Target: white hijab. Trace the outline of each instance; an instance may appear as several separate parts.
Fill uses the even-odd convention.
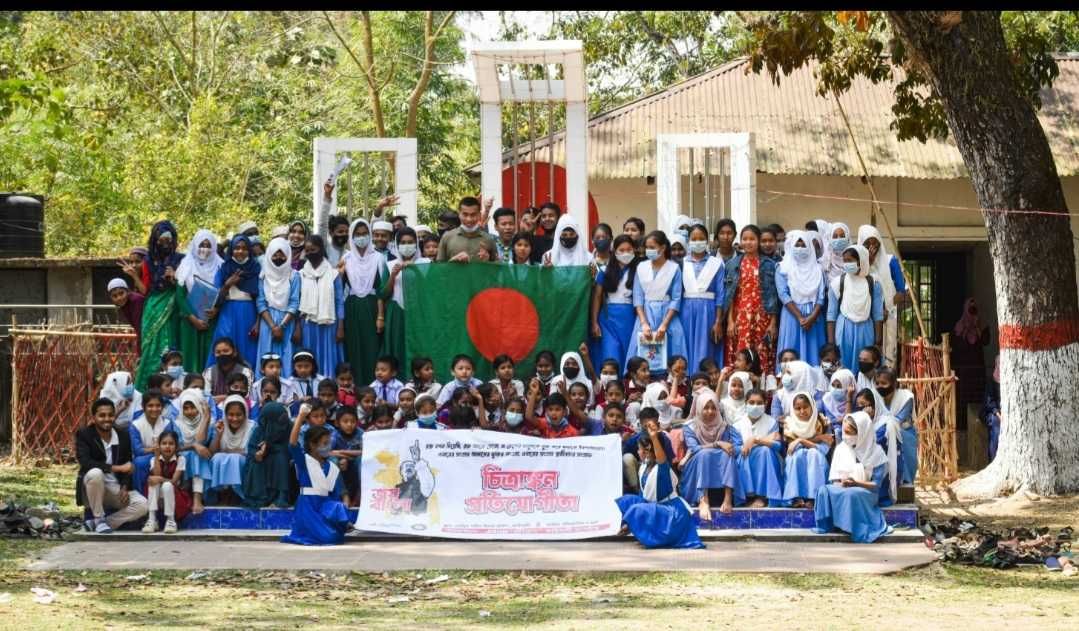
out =
[[[744,413],[746,394],[753,387],[749,373],[742,371],[733,372],[728,381],[727,393],[721,402],[723,411],[729,422],[733,423],[737,422]],[[729,381],[737,380],[743,385],[743,395],[741,399],[734,399],[730,394]]]
[[[131,373],[119,371],[111,373],[107,376],[99,396],[112,400],[116,409],[116,419],[113,425],[119,429],[127,429],[135,413],[141,411],[142,394],[134,390],[131,399],[126,399],[121,393],[132,381]]]
[[[192,287],[196,276],[209,283],[213,284],[218,270],[224,261],[217,253],[218,240],[214,234],[206,229],[199,229],[188,244],[188,252],[179,263],[175,273],[177,282],[183,284],[189,291]],[[205,240],[209,240],[211,249],[210,255],[204,260],[200,259],[197,254],[199,245]]]
[[[291,249],[286,239],[278,237],[271,240],[266,251],[264,261],[261,267],[260,277],[263,281],[262,288],[264,297],[269,307],[281,311],[287,310],[290,294],[292,275],[294,271],[291,266]],[[272,262],[273,255],[278,251],[285,255],[285,262],[279,266]]]
[[[857,412],[844,418],[844,423],[847,418],[852,419],[856,424],[858,432],[856,445],[852,448],[842,441],[836,446],[829,472],[829,481],[838,480],[849,477],[861,482],[869,481],[875,468],[886,461],[886,457],[882,449],[876,444],[875,435],[871,428],[872,421],[865,412]]]
[[[882,296],[886,311],[896,310],[893,300],[897,290],[892,280],[890,267],[892,255],[888,253],[885,247],[885,243],[878,230],[873,225],[861,225],[858,230],[857,239],[858,245],[864,247],[864,242],[870,238],[876,238],[880,245],[875,262],[870,265],[867,273],[872,275],[876,281],[881,284]]]
[[[560,266],[588,265],[592,260],[587,248],[587,235],[582,234],[581,229],[571,214],[565,213],[558,220],[553,237],[554,241],[550,253],[550,259],[553,266]],[[560,241],[563,229],[572,229],[578,236],[577,242],[573,248],[565,248]]]
[[[775,419],[766,413],[760,416],[756,421],[750,419],[748,415],[743,414],[740,420],[735,424],[735,428],[747,443],[750,438],[766,438],[772,433],[776,423]]]
[[[367,221],[361,218],[353,221],[349,230],[349,250],[344,256],[346,276],[350,287],[350,294],[359,297],[364,297],[373,293],[377,275],[382,273],[382,265],[385,260],[383,256],[375,250],[373,244],[369,243],[364,252],[360,253],[359,249],[353,241],[356,228],[361,224],[367,227],[369,237],[371,233],[371,226]]]
[[[871,430],[875,441],[877,432],[883,427],[886,446],[882,450],[885,455],[889,477],[890,494],[893,500],[897,499],[899,446],[902,442],[902,436],[900,423],[891,412],[888,405],[872,383],[868,387],[874,399],[874,414],[872,418]]]
[[[843,368],[837,369],[828,382],[822,400],[823,406],[833,417],[840,418],[847,413],[845,397],[843,401],[836,401],[832,395],[831,382],[838,379],[844,392],[844,397],[847,389],[856,382],[853,373],[847,369]]]
[[[857,245],[847,247],[844,252],[852,250],[857,254],[859,262],[859,269],[857,274],[844,273],[844,275],[834,278],[831,282],[831,289],[838,297],[840,293],[840,284],[843,283],[843,296],[840,305],[840,312],[850,321],[856,323],[864,322],[870,318],[872,313],[872,289],[869,285],[867,277],[869,270],[869,254],[865,247]]]
[[[851,235],[850,230],[847,224],[842,222],[834,222],[830,227],[824,245],[827,256],[824,267],[829,281],[836,278],[844,273],[842,251],[836,253],[831,246],[831,240],[835,238],[835,230],[842,228],[847,239],[851,242]]]
[[[301,278],[301,294],[299,310],[308,320],[320,325],[332,324],[336,322],[336,294],[334,282],[338,277],[336,270],[323,256],[322,264],[317,268],[313,268],[310,258],[305,262],[299,273]]]
[[[795,304],[815,303],[823,280],[820,266],[816,259],[811,239],[808,232],[799,230],[793,230],[787,234],[787,242],[790,246],[787,251],[779,266],[781,271],[786,275],[792,299]],[[804,262],[797,262],[793,253],[794,244],[801,239],[809,249],[810,255]]]
[[[785,419],[785,433],[790,437],[794,438],[811,439],[817,435],[818,419],[818,412],[815,400],[811,392],[805,391],[797,391],[791,398],[792,406]],[[798,418],[793,408],[793,402],[800,394],[808,399],[811,409],[811,415],[809,419],[805,421]]]
[[[231,450],[246,449],[248,441],[255,425],[248,417],[247,401],[240,395],[231,395],[223,401],[221,408],[224,412],[231,403],[239,403],[242,407],[245,419],[239,430],[233,431],[226,420],[222,438],[221,436],[220,447],[225,450]]]
[[[551,386],[556,388],[558,382],[565,382],[567,389],[574,383],[579,383],[585,386],[588,390],[588,402],[590,406],[594,402],[592,383],[586,376],[583,360],[577,352],[567,352],[562,355],[559,366],[559,374],[554,377],[551,382]],[[569,359],[575,360],[579,368],[577,376],[572,379],[567,379],[564,374],[566,364]]]
[[[206,403],[205,396],[202,390],[197,388],[189,388],[182,391],[177,400],[178,414],[174,424],[179,431],[183,442],[181,446],[192,445],[196,440],[196,436],[201,423],[210,421],[202,414]],[[188,419],[183,413],[184,403],[192,403],[197,411],[194,419]]]
[[[669,428],[675,415],[675,411],[671,409],[670,405],[666,399],[660,399],[660,394],[668,394],[668,390],[667,386],[663,381],[650,383],[646,388],[641,401],[641,408],[651,407],[659,413],[659,424],[661,428],[665,430]]]
[[[779,396],[781,401],[783,414],[789,417],[793,414],[792,405],[794,396],[799,393],[812,393],[815,389],[816,378],[812,369],[806,361],[794,360],[787,363],[786,371],[790,374],[793,380],[792,388],[788,389],[781,386],[776,392],[775,396]]]

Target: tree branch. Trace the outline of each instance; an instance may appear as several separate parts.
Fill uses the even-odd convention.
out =
[[[379,87],[376,83],[373,73],[374,60],[373,55],[373,39],[369,12],[361,11],[361,21],[364,27],[364,35],[362,41],[364,48],[366,63],[356,55],[337,29],[329,15],[326,11],[321,11],[336,38],[349,56],[364,74],[364,78],[368,87],[368,95],[378,137],[386,136],[379,91],[385,86]]]
[[[425,18],[425,40],[423,66],[421,74],[408,99],[408,106],[405,133],[405,137],[415,137],[417,125],[420,100],[428,85],[433,71],[435,49],[438,38],[453,18],[456,13],[455,11],[449,11],[437,28],[433,30],[433,11],[427,11]]]

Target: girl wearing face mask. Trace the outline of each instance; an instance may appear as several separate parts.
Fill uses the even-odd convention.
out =
[[[669,430],[675,422],[681,422],[682,410],[674,408],[667,399],[669,395],[668,388],[665,382],[653,382],[646,388],[641,401],[641,409],[652,408],[656,410],[659,415],[659,425],[665,431]]]
[[[343,282],[336,269],[326,260],[324,239],[319,235],[310,235],[305,242],[306,261],[299,273],[301,285],[299,308],[299,323],[293,333],[293,344],[311,350],[319,366],[336,366],[344,360],[345,315]]]
[[[854,397],[853,411],[865,412],[872,420],[871,429],[874,433],[877,444],[883,449],[886,455],[888,482],[880,491],[882,505],[896,501],[898,482],[902,464],[900,455],[902,434],[897,420],[888,413],[886,405],[880,395],[873,387],[860,389]]]
[[[551,382],[551,391],[559,391],[559,384],[565,384],[567,389],[571,384],[578,383],[587,388],[588,392],[587,405],[591,406],[594,402],[594,398],[592,381],[587,377],[585,365],[581,355],[576,352],[567,352],[562,355],[559,367],[559,374],[554,377]]]
[[[845,273],[831,282],[828,305],[827,324],[828,342],[839,345],[842,365],[853,366],[858,364],[858,351],[869,344],[879,346],[883,330],[884,307],[880,284],[869,273],[869,254],[863,246],[850,246],[843,251]]]
[[[593,251],[591,264],[594,276],[600,272],[604,271],[611,258],[613,233],[611,227],[605,223],[598,223],[592,232],[592,243]]]
[[[630,235],[621,235],[615,239],[611,250],[612,254],[604,270],[600,271],[596,277],[592,295],[591,310],[591,352],[594,360],[601,363],[614,359],[620,366],[625,362],[629,345],[637,319],[633,302],[633,295],[639,261],[635,253],[635,243]]]
[[[270,240],[259,277],[259,289],[256,305],[259,315],[258,353],[260,358],[269,355],[277,355],[282,369],[280,376],[287,378],[291,377],[291,363],[287,360],[292,357],[294,347],[292,340],[300,302],[301,282],[299,273],[292,269],[289,260],[289,246],[285,239],[279,237]],[[263,361],[259,361],[255,378],[261,378]]]
[[[215,305],[206,314],[211,318],[216,316],[217,322],[214,331],[214,339],[229,338],[234,341],[239,357],[249,366],[255,366],[258,358],[258,343],[259,323],[257,317],[256,299],[259,293],[261,267],[251,252],[249,237],[240,235],[233,238],[226,253],[227,258],[218,270],[215,284],[221,288]],[[207,361],[207,366],[214,364],[214,356],[211,351]]]
[[[349,250],[341,260],[344,271],[343,278],[348,291],[344,304],[345,357],[357,372],[355,376],[358,383],[369,383],[374,380],[374,367],[380,354],[379,336],[385,323],[385,305],[377,296],[389,274],[384,257],[376,251],[371,243],[370,225],[363,219],[357,219],[351,223]]]
[[[751,500],[748,506],[752,508],[761,508],[771,505],[780,507],[783,503],[783,474],[780,458],[782,443],[780,439],[780,427],[774,418],[764,412],[765,394],[762,390],[753,389],[746,394],[745,414],[736,424],[738,435],[739,489],[741,495]]]
[[[898,474],[900,484],[913,484],[918,468],[918,434],[913,422],[914,393],[910,390],[898,387],[898,377],[892,368],[882,368],[877,371],[875,378],[875,391],[879,397],[876,404],[883,408],[883,412],[894,420],[898,424],[901,461]]]
[[[855,392],[855,379],[853,373],[846,369],[839,369],[833,373],[827,390],[822,396],[820,409],[829,420],[836,443],[842,440],[842,419],[853,410],[853,400]]]
[[[397,253],[397,258],[389,263],[389,275],[386,283],[380,293],[380,299],[384,302],[385,326],[381,354],[396,357],[402,367],[408,365],[408,359],[405,352],[405,333],[406,321],[404,303],[404,269],[410,265],[430,263],[430,260],[420,255],[415,230],[406,226],[399,231],[395,240]]]
[[[176,286],[176,271],[184,257],[176,251],[178,243],[177,231],[171,222],[166,220],[156,223],[152,228],[149,241],[148,255],[142,265],[142,283],[149,290],[145,298],[141,329],[141,357],[135,379],[136,388],[142,390],[146,389],[148,379],[158,368],[161,355],[166,349],[178,347],[180,323]]]
[[[807,363],[800,360],[792,360],[787,362],[780,376],[780,386],[773,396],[770,413],[782,423],[785,417],[793,413],[793,404],[796,393],[801,392],[811,393],[819,410],[821,393],[817,390],[815,374],[812,369]]]
[[[824,236],[824,245],[825,253],[822,259],[825,272],[829,283],[845,273],[843,254],[844,250],[851,245],[850,230],[847,224],[840,222],[830,224],[828,234]]]
[[[825,322],[823,316],[825,305],[826,285],[824,272],[813,256],[812,246],[805,232],[793,229],[787,239],[791,245],[789,253],[780,263],[775,278],[779,300],[783,307],[780,317],[778,348],[795,350],[802,359],[812,365],[817,365],[819,348],[826,340]]]
[[[817,405],[812,394],[807,392],[799,392],[794,396],[792,413],[785,420],[784,433],[787,443],[785,466],[785,482],[783,499],[795,508],[806,507],[812,509],[818,489],[827,483],[828,457],[834,438],[827,420],[818,411]]]
[[[828,475],[829,483],[820,487],[816,495],[814,532],[822,534],[837,529],[850,533],[853,543],[871,543],[892,531],[885,521],[879,501],[879,489],[885,484],[886,472],[884,453],[872,438],[871,419],[864,413],[859,412],[847,416],[843,423],[843,441],[836,448]]]
[[[185,371],[202,373],[211,349],[214,328],[217,323],[207,318],[201,319],[206,313],[195,313],[188,301],[188,294],[197,282],[205,288],[213,287],[218,288],[216,284],[217,274],[224,261],[217,253],[218,245],[216,236],[207,229],[199,229],[189,243],[187,254],[180,263],[176,271],[177,291],[177,303],[181,319],[179,333],[179,349],[183,354]]]
[[[558,239],[549,250],[542,255],[543,266],[573,266],[590,265],[592,261],[585,241],[580,238],[581,233],[579,225],[572,215],[567,213],[559,217],[554,234],[558,235]]]
[[[654,231],[644,239],[646,260],[637,265],[637,280],[633,289],[633,302],[637,315],[637,321],[630,337],[627,358],[644,355],[644,349],[637,348],[641,339],[657,344],[665,344],[666,356],[687,355],[686,340],[680,314],[682,307],[683,288],[682,273],[678,265],[670,261],[670,244],[663,231]],[[665,367],[653,366],[652,378],[666,377]]]
[[[724,277],[724,266],[722,260],[708,253],[709,236],[704,225],[696,224],[688,232],[687,255],[682,263],[683,298],[681,317],[686,337],[688,367],[697,368],[702,360],[711,359],[719,365],[723,365],[723,353],[722,340],[724,333],[723,321]]]
[[[100,397],[109,399],[113,402],[116,412],[116,416],[113,426],[118,430],[126,430],[131,422],[142,410],[142,395],[134,387],[130,373],[121,371],[111,373],[107,376],[100,392]]]
[[[330,428],[325,426],[311,426],[304,433],[301,446],[301,431],[306,415],[306,410],[294,420],[288,441],[288,452],[295,467],[295,473],[301,490],[295,504],[292,531],[280,541],[302,545],[334,545],[342,543],[351,520],[343,503],[344,483],[338,466],[330,460],[333,438]]]
[[[780,306],[775,283],[776,265],[770,258],[760,256],[759,249],[760,229],[751,224],[742,228],[740,235],[741,252],[725,264],[723,310],[727,315],[726,350],[725,361],[732,362],[735,353],[743,348],[764,349],[761,353],[761,367],[765,374],[772,372]]]

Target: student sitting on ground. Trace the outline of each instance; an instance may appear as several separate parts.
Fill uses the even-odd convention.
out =
[[[712,520],[709,492],[714,489],[722,493],[723,498],[720,511],[729,515],[733,510],[735,492],[738,487],[738,465],[734,434],[737,430],[724,418],[721,406],[714,392],[706,390],[695,399],[691,415],[691,422],[682,428],[686,447],[686,455],[683,460],[680,493],[690,504],[697,504],[701,521],[709,524]]]
[[[179,450],[179,457],[185,461],[180,468],[184,474],[184,479],[190,481],[193,497],[192,514],[201,514],[204,510],[203,498],[205,481],[212,479],[212,470],[210,462],[212,455],[208,447],[211,418],[210,406],[213,399],[208,401],[202,390],[197,388],[187,388],[179,395],[180,416],[173,423],[180,437]]]
[[[843,442],[837,446],[829,471],[829,484],[820,487],[817,493],[815,507],[816,533],[824,533],[837,529],[850,533],[852,541],[856,543],[871,543],[893,530],[886,522],[878,502],[880,487],[886,483],[886,456],[875,440],[875,436],[871,429],[872,421],[865,412],[857,412],[845,418],[843,428]]]
[[[412,379],[405,386],[410,387],[416,391],[417,395],[428,394],[438,400],[442,386],[434,380],[434,375],[433,362],[429,357],[413,357],[411,361],[411,371]]]
[[[761,389],[754,389],[747,393],[746,400],[745,415],[737,424],[742,443],[738,457],[739,463],[739,489],[746,499],[752,499],[748,506],[755,508],[761,508],[770,505],[781,505],[783,498],[783,474],[780,456],[782,445],[780,438],[780,427],[774,418],[764,413],[765,395]]]
[[[828,458],[833,439],[828,422],[818,411],[812,395],[806,391],[794,395],[792,412],[786,419],[784,434],[787,440],[787,450],[785,462],[785,483],[783,499],[795,508],[812,508],[819,487],[827,484]]]
[[[289,503],[289,471],[288,437],[291,426],[291,420],[287,410],[280,402],[267,402],[262,406],[258,423],[247,445],[242,487],[245,506],[251,509],[261,508],[270,504],[278,508],[286,508]]]
[[[143,415],[132,422],[129,426],[128,430],[134,457],[134,470],[132,476],[133,488],[140,489],[145,488],[146,483],[153,457],[157,454],[157,439],[165,431],[177,431],[172,422],[165,419],[162,414],[165,406],[165,398],[159,390],[150,390],[143,396]]]
[[[186,461],[177,454],[178,437],[175,431],[164,431],[159,438],[159,451],[154,459],[147,485],[147,493],[149,509],[147,519],[142,529],[142,533],[154,533],[158,527],[157,510],[159,506],[163,508],[164,520],[163,533],[170,534],[177,532],[177,523],[187,515],[191,507],[191,498],[181,485]]]
[[[341,404],[338,401],[338,394],[339,390],[337,382],[328,378],[322,380],[318,385],[317,394],[318,400],[326,414],[328,422],[333,426],[336,421],[336,413]]]
[[[345,505],[340,500],[344,486],[338,468],[330,459],[332,438],[329,428],[322,426],[309,427],[304,437],[301,449],[301,428],[309,409],[304,406],[295,420],[289,438],[289,453],[294,464],[300,489],[295,508],[291,533],[281,538],[281,542],[305,545],[334,545],[342,543],[350,521]]]
[[[536,416],[535,411],[540,399],[541,385],[538,379],[533,379],[530,384],[525,414],[525,419],[528,424],[539,432],[543,438],[560,438],[578,436],[579,432],[574,426],[569,423],[568,412],[568,404],[565,397],[560,392],[553,392],[548,396],[544,416]]]
[[[245,467],[248,444],[256,424],[249,420],[247,403],[244,397],[235,394],[228,396],[223,403],[225,419],[216,423],[210,440],[212,456],[211,461],[212,478],[210,488],[226,495],[225,501],[236,503],[226,496],[237,493],[242,499],[243,471]]]
[[[403,427],[409,422],[417,419],[416,404],[417,393],[411,386],[404,386],[398,394],[398,408],[394,415],[394,427],[399,428]],[[433,404],[435,398],[431,397]]]
[[[129,490],[133,465],[130,438],[126,432],[114,430],[115,406],[109,398],[98,398],[90,407],[91,417],[87,425],[76,432],[75,446],[79,469],[76,487],[76,504],[89,508],[93,518],[85,523],[88,529],[100,533],[108,533],[126,523],[140,519],[148,512],[147,500],[137,491]],[[106,517],[106,507],[116,511]]]
[[[396,377],[398,370],[398,361],[392,356],[386,355],[378,358],[375,367],[375,380],[368,385],[375,390],[377,401],[389,405],[392,409],[396,410],[398,399],[398,394],[404,386]]]

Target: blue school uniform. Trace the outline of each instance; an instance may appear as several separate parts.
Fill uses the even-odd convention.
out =
[[[743,443],[740,434],[737,438],[739,474],[739,487],[742,497],[758,496],[767,498],[770,506],[783,506],[784,483],[781,458],[782,440],[775,441],[771,447],[760,445],[755,445],[748,456],[743,456],[741,450]],[[778,423],[773,420],[768,433],[779,432]]]
[[[716,257],[707,256],[699,260],[686,256],[681,269],[684,290],[680,315],[686,338],[688,368],[691,373],[697,371],[701,360],[708,358],[716,361],[718,366],[723,366],[723,344],[718,345],[713,341],[712,332],[716,319],[716,308],[722,306],[724,299],[724,272],[722,260]]]
[[[264,283],[259,283],[259,292],[256,302],[256,308],[260,318],[260,324],[256,360],[265,354],[272,353],[280,355],[282,364],[281,377],[285,379],[290,377],[292,371],[291,358],[294,350],[292,340],[293,331],[296,324],[295,316],[299,309],[301,283],[299,273],[293,270],[289,285],[289,296],[286,310],[281,310],[270,306],[267,302]],[[268,312],[274,323],[280,325],[286,315],[292,313],[294,317],[283,329],[282,339],[276,341],[273,337],[271,328],[261,317],[262,312]],[[262,379],[261,362],[257,361],[251,365],[255,367],[256,379]]]
[[[331,370],[344,360],[345,356],[343,344],[336,342],[337,323],[344,320],[345,313],[344,308],[345,294],[340,275],[334,278],[334,305],[336,321],[328,324],[318,324],[302,318],[302,345],[313,353],[318,366],[327,371]]]
[[[142,493],[145,489],[154,455],[142,453],[147,446],[143,442],[141,434],[137,427],[137,422],[143,417],[139,416],[129,424],[128,429],[133,457],[132,490]],[[156,422],[162,426],[157,435],[166,431],[178,431],[171,420],[162,417]]]
[[[256,322],[257,316],[255,300],[257,293],[247,293],[237,286],[230,289],[217,315],[213,338],[214,342],[224,337],[228,337],[235,343],[238,355],[250,366],[258,366],[258,341],[250,339],[249,334]],[[214,284],[220,288],[228,277],[224,275],[225,265],[218,269]],[[216,364],[216,359],[211,345],[206,364],[207,368]]]
[[[816,525],[813,532],[824,533],[837,529],[850,533],[853,543],[871,543],[889,532],[890,528],[887,524],[879,503],[879,492],[858,487],[845,488],[840,485],[829,483],[819,488],[816,497],[814,510]],[[872,481],[880,489],[887,489],[887,464],[882,464],[873,469]]]
[[[794,304],[803,317],[808,317],[819,304],[823,313],[820,313],[809,331],[805,331],[785,306],[793,301],[787,275],[777,266],[775,281],[781,307],[777,344],[775,348],[780,350],[793,349],[797,352],[799,358],[812,366],[819,365],[819,349],[826,341],[825,305],[826,284],[824,275],[821,271],[821,280],[815,301]]]
[[[615,292],[605,292],[605,299],[597,316],[597,322],[601,328],[602,337],[593,341],[594,347],[590,351],[593,355],[593,360],[598,367],[608,360],[613,360],[622,365],[625,361],[637,318],[633,302],[633,290],[625,288],[629,277],[629,267],[622,266],[619,284]],[[602,289],[606,273],[605,271],[598,274],[595,283]]]
[[[913,411],[914,397],[910,396],[906,402],[897,410],[888,412],[900,422],[900,435],[898,473],[900,484],[913,484],[918,468],[918,433],[912,419]],[[884,426],[877,430],[877,441],[887,452],[887,440]]]
[[[343,488],[343,482],[335,465],[328,461],[322,462],[321,467],[323,474],[335,477],[332,493],[314,488],[307,467],[304,451],[297,444],[289,444],[289,453],[295,465],[300,492],[295,504],[292,531],[281,538],[281,542],[303,545],[334,545],[342,543],[350,521],[347,510],[340,499]]]
[[[652,467],[642,466],[639,473],[641,495],[625,495],[616,499],[623,521],[641,544],[647,548],[704,548],[686,502],[676,493],[674,476],[669,463],[665,462]]]
[[[250,427],[246,432],[246,439],[241,448],[244,453],[227,453],[221,452],[213,454],[210,461],[211,475],[207,489],[214,489],[226,487],[231,487],[238,496],[243,498],[242,488],[244,469],[246,465],[246,455],[250,438],[257,424],[249,420]],[[210,427],[209,440],[212,445],[216,433],[216,427]]]
[[[675,311],[666,332],[666,352],[668,358],[677,355],[686,356],[686,343],[684,330],[679,313],[682,303],[682,275],[678,265],[672,261],[666,261],[658,272],[654,272],[650,262],[644,261],[637,268],[637,274],[633,290],[633,306],[643,308],[649,325],[653,332],[658,329],[669,311]],[[638,355],[638,339],[640,332],[640,320],[635,319],[626,356],[623,360],[623,371],[631,358]],[[663,377],[668,372],[665,370],[652,372],[652,377]]]
[[[831,446],[826,443],[816,443],[812,449],[799,445],[792,454],[787,455],[785,462],[785,479],[783,499],[788,502],[797,498],[812,499],[816,497],[818,489],[828,482],[829,465],[828,456]]]
[[[842,366],[858,366],[858,354],[862,348],[875,344],[875,322],[884,320],[884,313],[882,291],[879,282],[874,281],[872,291],[872,301],[870,317],[862,322],[853,322],[841,313],[838,292],[833,288],[829,288],[829,298],[827,308],[827,322],[835,322],[835,343],[839,347]],[[844,287],[845,294],[848,288]],[[848,299],[846,294],[843,299]]]
[[[740,497],[738,481],[738,467],[737,454],[731,457],[723,449],[702,447],[693,424],[683,425],[683,437],[686,449],[691,455],[690,459],[683,465],[679,493],[692,505],[697,504],[708,489],[732,488],[732,498],[736,501]],[[720,436],[719,440],[732,443],[736,442],[733,435],[738,433],[729,425]]]
[[[348,465],[345,471],[341,472],[341,476],[344,480],[344,485],[349,497],[358,498],[360,487],[360,471],[361,457],[341,458],[348,461]],[[364,432],[361,428],[357,427],[352,436],[347,436],[338,430],[336,436],[332,438],[331,450],[362,450]]]

